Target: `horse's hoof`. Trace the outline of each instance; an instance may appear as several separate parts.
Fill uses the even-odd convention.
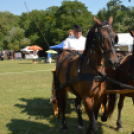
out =
[[[80,125],[78,125],[78,129],[84,129],[84,127]]]
[[[117,129],[119,132],[123,132],[123,128],[121,127],[117,127]]]
[[[102,122],[106,122],[107,120],[107,116],[102,116],[101,119]]]

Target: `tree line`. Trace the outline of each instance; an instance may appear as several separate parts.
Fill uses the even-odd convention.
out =
[[[61,7],[55,6],[50,7],[45,10],[34,10],[28,13],[24,12],[19,16],[17,16],[7,11],[3,12],[0,12],[0,19],[1,17],[0,26],[0,50],[4,49],[18,51],[28,45],[36,45],[34,44],[41,46],[45,50],[49,49],[48,48],[48,43],[50,46],[55,45],[56,45],[63,41],[68,35],[68,30],[73,28],[74,25],[77,24],[81,25],[83,29],[83,35],[86,36],[88,31],[94,23],[93,19],[93,15],[82,2],[76,0],[74,1],[63,1]],[[134,7],[127,7],[124,5],[122,5],[122,1],[118,0],[109,0],[109,1],[106,5],[106,7],[102,9],[95,15],[98,19],[103,20],[108,20],[109,16],[113,14],[114,20],[113,26],[114,28],[116,33],[123,33],[128,32],[128,29],[134,29]]]

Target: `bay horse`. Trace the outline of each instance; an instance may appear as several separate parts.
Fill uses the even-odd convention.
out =
[[[93,107],[93,100],[95,103],[95,107],[100,106],[100,103],[104,92],[106,88],[105,83],[106,82],[103,76],[106,76],[106,67],[115,67],[115,66],[118,62],[118,58],[115,52],[114,44],[117,43],[118,38],[112,27],[113,17],[111,16],[108,21],[101,21],[94,17],[95,24],[90,30],[88,33],[86,42],[86,46],[85,50],[81,56],[75,56],[70,53],[72,52],[64,51],[59,55],[57,62],[56,68],[56,72],[54,72],[54,77],[55,87],[53,87],[52,94],[53,94],[52,101],[53,106],[54,110],[54,113],[57,114],[61,111],[62,111],[62,129],[66,131],[67,127],[65,115],[66,99],[66,95],[67,91],[68,91],[77,96],[76,101],[76,108],[78,115],[79,124],[82,128],[83,127],[82,118],[81,118],[79,105],[82,98],[87,113],[90,120],[90,124],[87,131],[87,134],[91,134],[92,130],[95,134],[97,134],[97,128],[98,130],[96,119],[97,119],[98,111],[94,112],[95,110]],[[102,78],[101,80],[98,78]]]
[[[130,85],[134,86],[134,43],[133,45],[133,51],[131,55],[131,53],[129,54],[125,57],[124,58],[121,62],[119,66],[120,67],[116,69],[118,70],[111,70],[107,72],[109,72],[108,76],[114,78],[119,81],[128,85]],[[106,106],[107,102],[107,96],[103,97],[105,98],[102,104],[103,105],[103,109],[104,109],[102,112],[103,114],[101,118],[102,121],[106,121],[108,117],[112,115],[113,112],[115,107],[116,98],[116,94],[109,94],[108,97],[108,107]],[[123,129],[122,125],[121,124],[121,111],[123,107],[123,102],[124,104],[125,97],[131,97],[133,102],[133,106],[134,104],[134,94],[131,90],[131,93],[124,93],[120,94],[118,105],[118,118],[116,123],[117,125],[117,130],[122,131]],[[132,31],[130,31],[131,36],[134,37],[134,32]],[[113,88],[118,90],[118,87],[113,86]]]

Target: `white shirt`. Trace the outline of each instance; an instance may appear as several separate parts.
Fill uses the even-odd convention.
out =
[[[82,36],[78,39],[77,38],[76,39],[74,35],[73,37],[69,38],[67,38],[64,42],[63,49],[64,49],[79,50],[77,51],[81,50],[85,50],[86,38]]]
[[[37,52],[39,51],[33,51],[33,59],[37,59],[38,57]]]

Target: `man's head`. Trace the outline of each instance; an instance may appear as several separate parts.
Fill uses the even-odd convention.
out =
[[[74,29],[74,34],[77,39],[81,37],[82,33],[82,29],[80,25],[75,25],[73,29]]]
[[[70,29],[68,32],[68,37],[74,36],[74,30]]]

